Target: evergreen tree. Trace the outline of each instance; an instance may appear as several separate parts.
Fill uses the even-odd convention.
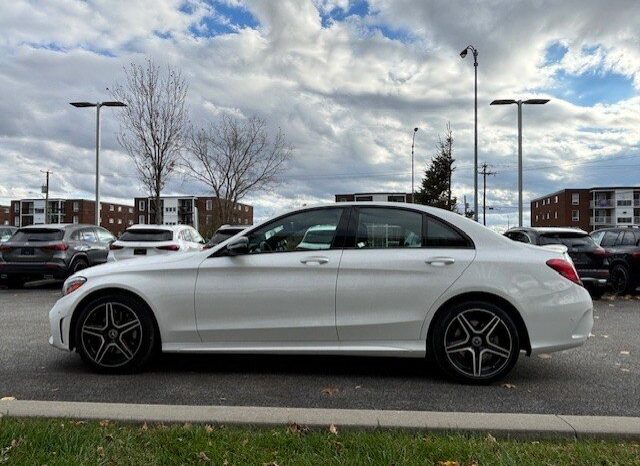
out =
[[[453,157],[453,138],[450,123],[447,123],[446,131],[444,141],[439,135],[436,154],[431,160],[431,162],[425,171],[421,186],[415,197],[417,203],[436,207],[448,210],[456,211],[457,199],[451,195],[451,181],[452,175],[455,169],[453,165],[455,161]]]

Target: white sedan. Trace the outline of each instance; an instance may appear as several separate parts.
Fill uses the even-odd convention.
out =
[[[206,243],[197,230],[187,225],[158,225],[138,224],[127,228],[116,241],[111,243],[107,261],[112,262],[139,257],[146,257],[171,254],[178,252],[201,251]]]
[[[50,312],[51,345],[64,350],[76,350],[88,365],[102,372],[130,372],[142,368],[157,351],[191,353],[279,353],[414,357],[431,356],[448,375],[464,382],[487,383],[503,377],[513,367],[522,351],[529,355],[573,348],[586,342],[593,323],[591,298],[578,279],[574,266],[561,253],[512,241],[456,213],[410,204],[362,202],[346,203],[296,210],[246,230],[211,249],[189,254],[126,261],[83,270],[69,278],[64,285],[63,295]]]

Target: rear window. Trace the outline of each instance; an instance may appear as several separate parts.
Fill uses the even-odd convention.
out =
[[[11,240],[17,242],[39,242],[58,241],[63,239],[64,231],[59,229],[31,228],[29,229],[22,229],[18,230]]]
[[[540,245],[561,244],[566,246],[569,248],[579,248],[595,246],[595,243],[591,237],[587,235],[568,233],[548,233],[540,235]]]
[[[170,230],[148,229],[131,229],[124,231],[119,239],[120,241],[143,242],[169,241],[173,240],[173,232]]]

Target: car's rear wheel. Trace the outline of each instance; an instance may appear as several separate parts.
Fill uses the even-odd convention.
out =
[[[610,280],[612,289],[615,293],[620,294],[627,294],[632,292],[634,287],[632,281],[630,272],[627,266],[620,264],[615,264],[612,268],[610,272]]]
[[[470,301],[454,305],[438,316],[431,336],[431,348],[437,364],[448,376],[462,382],[478,384],[487,384],[503,378],[514,366],[519,356],[520,348],[518,330],[510,315],[501,308],[493,303],[481,301]]]
[[[124,294],[115,294],[98,298],[85,306],[80,310],[75,329],[75,341],[77,350],[85,363],[100,372],[115,373],[124,373],[138,371],[149,361],[153,354],[157,343],[158,337],[150,311],[144,302],[134,297]]]
[[[71,274],[74,274],[79,271],[87,268],[88,267],[88,263],[86,259],[83,258],[79,258],[75,260],[74,261],[71,268]]]

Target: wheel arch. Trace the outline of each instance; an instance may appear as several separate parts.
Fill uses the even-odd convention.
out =
[[[83,298],[76,306],[73,311],[70,324],[69,333],[69,350],[73,350],[75,347],[75,328],[80,312],[80,310],[90,302],[101,297],[116,294],[128,296],[138,300],[144,304],[152,319],[157,336],[158,347],[161,347],[161,341],[162,337],[156,317],[150,305],[139,294],[127,289],[115,287],[111,287],[109,288],[104,288],[93,291]]]
[[[427,333],[427,341],[431,341],[433,329],[439,317],[450,307],[463,302],[472,301],[485,301],[499,306],[512,317],[517,329],[520,342],[520,347],[525,350],[527,355],[531,355],[531,344],[527,328],[521,315],[517,308],[510,302],[506,299],[493,293],[483,292],[467,292],[455,296],[449,299],[440,306],[435,312],[430,321]]]
[[[84,252],[76,252],[71,258],[69,262],[69,270],[73,269],[73,265],[78,261],[76,260],[82,259],[86,261],[88,266],[91,266],[88,255]]]

